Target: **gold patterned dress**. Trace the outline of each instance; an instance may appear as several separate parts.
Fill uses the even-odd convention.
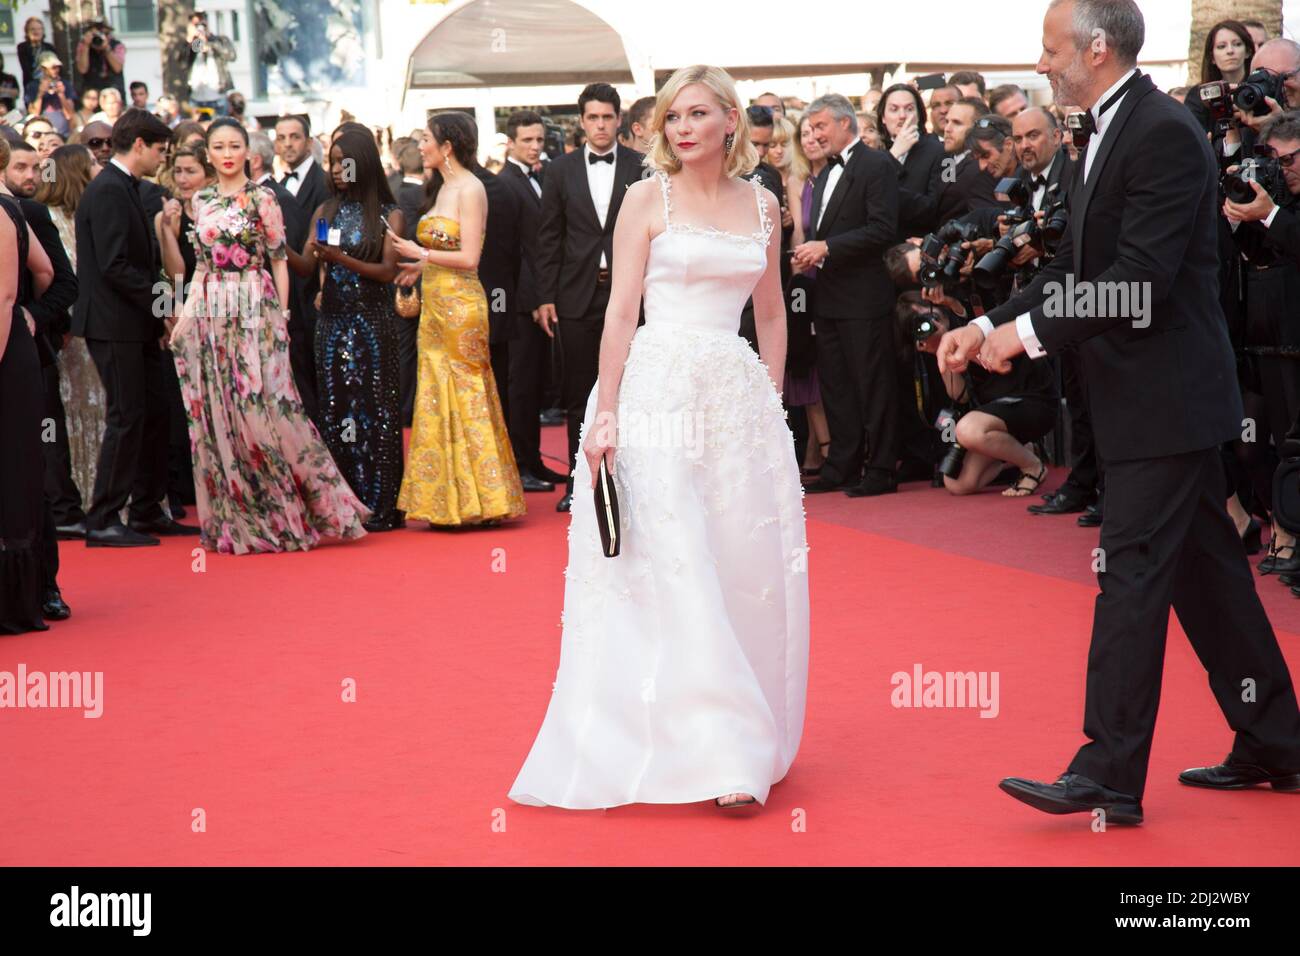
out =
[[[476,271],[450,268],[431,263],[424,267],[418,343],[417,389],[411,439],[398,504],[409,519],[429,521],[433,525],[462,525],[523,515],[527,509],[490,362],[487,301]],[[417,239],[422,245],[437,250],[454,251],[460,248],[460,227],[457,221],[428,213],[418,222]]]

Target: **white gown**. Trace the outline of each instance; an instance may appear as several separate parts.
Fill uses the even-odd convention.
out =
[[[739,791],[766,803],[770,787],[785,776],[798,750],[804,722],[809,644],[808,563],[800,475],[782,403],[764,365],[738,332],[741,312],[766,267],[766,245],[772,228],[756,181],[758,229],[748,236],[671,222],[668,176],[659,173],[667,229],[651,241],[644,283],[645,324],[634,335],[620,385],[615,480],[622,511],[622,553],[609,559],[601,551],[588,464],[580,452],[575,473],[559,667],[544,722],[508,797],[522,804],[592,810],[633,803],[689,803]],[[592,427],[599,384],[589,396],[582,434]]]

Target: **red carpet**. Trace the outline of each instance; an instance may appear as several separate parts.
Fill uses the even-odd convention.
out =
[[[1142,828],[1092,832],[1086,816],[1048,817],[1014,802],[995,788],[1005,774],[1054,778],[1078,746],[1093,586],[1088,568],[1097,533],[1075,528],[1072,518],[1035,518],[995,494],[958,500],[918,484],[897,495],[864,501],[836,495],[807,497],[813,607],[811,678],[804,741],[792,770],[759,813],[729,818],[705,803],[579,812],[518,806],[505,797],[544,715],[558,660],[567,517],[553,512],[554,495],[529,495],[530,515],[513,526],[464,533],[406,530],[300,555],[207,558],[205,572],[192,571],[191,540],[121,553],[64,546],[62,583],[75,617],[42,634],[0,638],[0,669],[103,671],[104,716],[86,720],[79,710],[4,710],[3,865],[458,864],[1117,864],[1280,865],[1300,861],[1299,797],[1266,791],[1225,794],[1182,788],[1177,771],[1223,758],[1231,743],[1199,664],[1173,624]],[[891,706],[891,674],[923,670],[999,672],[999,713],[988,720],[973,709],[897,709]],[[1300,675],[1300,605],[1269,577],[1260,584],[1294,674]],[[342,702],[342,681],[356,681],[356,703]],[[205,813],[206,832],[191,831],[195,808]],[[558,451],[562,432],[548,428],[547,445]]]

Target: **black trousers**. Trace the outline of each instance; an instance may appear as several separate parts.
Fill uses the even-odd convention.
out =
[[[170,352],[164,352],[162,364],[163,381],[169,410],[168,417],[168,467],[167,490],[169,499],[186,505],[195,503],[194,472],[188,429],[188,423],[181,388],[174,361]]]
[[[318,394],[314,342],[314,310],[309,317],[291,314],[288,329],[290,339],[289,348],[290,364],[294,380],[305,410],[313,422],[320,428]]]
[[[1088,666],[1084,732],[1091,740],[1079,750],[1069,768],[1118,791],[1143,795],[1161,685],[1169,612],[1171,605],[1207,673],[1212,692],[1236,736],[1232,751],[1235,759],[1282,769],[1300,769],[1300,714],[1287,666],[1257,594],[1252,572],[1236,529],[1225,508],[1225,480],[1217,447],[1172,457],[1107,463],[1104,520],[1099,538],[1106,569],[1100,572]]]
[[[130,502],[129,519],[134,522],[151,522],[166,517],[160,505],[166,493],[168,457],[168,429],[169,413],[162,367],[165,357],[157,342],[120,342],[87,339],[87,345],[106,392],[106,428],[99,459],[92,505],[86,519],[88,529],[97,530],[117,522],[119,512]]]
[[[53,425],[53,441],[43,441],[44,469],[44,495],[56,525],[70,525],[84,520],[82,493],[73,480],[65,414],[60,392],[59,368],[57,363],[42,367],[45,396],[45,416]]]
[[[864,468],[895,474],[899,441],[898,390],[893,324],[890,318],[844,320],[814,316],[814,326],[817,342],[817,366],[822,398],[831,440],[829,455],[820,475],[829,483],[857,483]]]
[[[507,338],[498,342],[489,344],[490,365],[492,369],[499,400],[502,410],[503,419],[508,425],[510,414],[509,390],[511,341]]]
[[[519,313],[516,317],[518,333],[510,344],[509,379],[510,409],[508,420],[512,448],[520,470],[537,473],[542,465],[540,449],[540,417],[544,386],[551,358],[550,338],[532,318],[531,313]]]
[[[417,380],[417,365],[419,317],[407,318],[396,316],[398,343],[400,414],[403,427],[410,427],[412,422]]]
[[[1061,355],[1061,369],[1063,390],[1066,398],[1071,430],[1070,457],[1071,470],[1066,482],[1084,495],[1091,496],[1097,492],[1100,479],[1100,472],[1089,412],[1086,384],[1083,379],[1081,362],[1076,352],[1067,349]]]
[[[587,402],[598,376],[600,342],[604,325],[604,314],[611,286],[607,283],[597,286],[595,295],[585,315],[576,317],[559,317],[555,332],[561,360],[561,401],[567,415],[569,460],[568,469],[570,476],[575,467],[579,447],[581,426]]]

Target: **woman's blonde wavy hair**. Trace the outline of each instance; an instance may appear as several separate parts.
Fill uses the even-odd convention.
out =
[[[739,177],[749,173],[758,165],[758,155],[750,140],[750,130],[746,110],[742,107],[732,78],[721,68],[703,65],[695,65],[677,70],[657,93],[650,131],[653,143],[645,165],[671,174],[681,170],[681,160],[672,150],[663,133],[666,113],[677,96],[684,87],[694,84],[704,85],[712,91],[724,110],[736,109],[738,116],[732,149],[724,156],[723,171],[729,177]]]

